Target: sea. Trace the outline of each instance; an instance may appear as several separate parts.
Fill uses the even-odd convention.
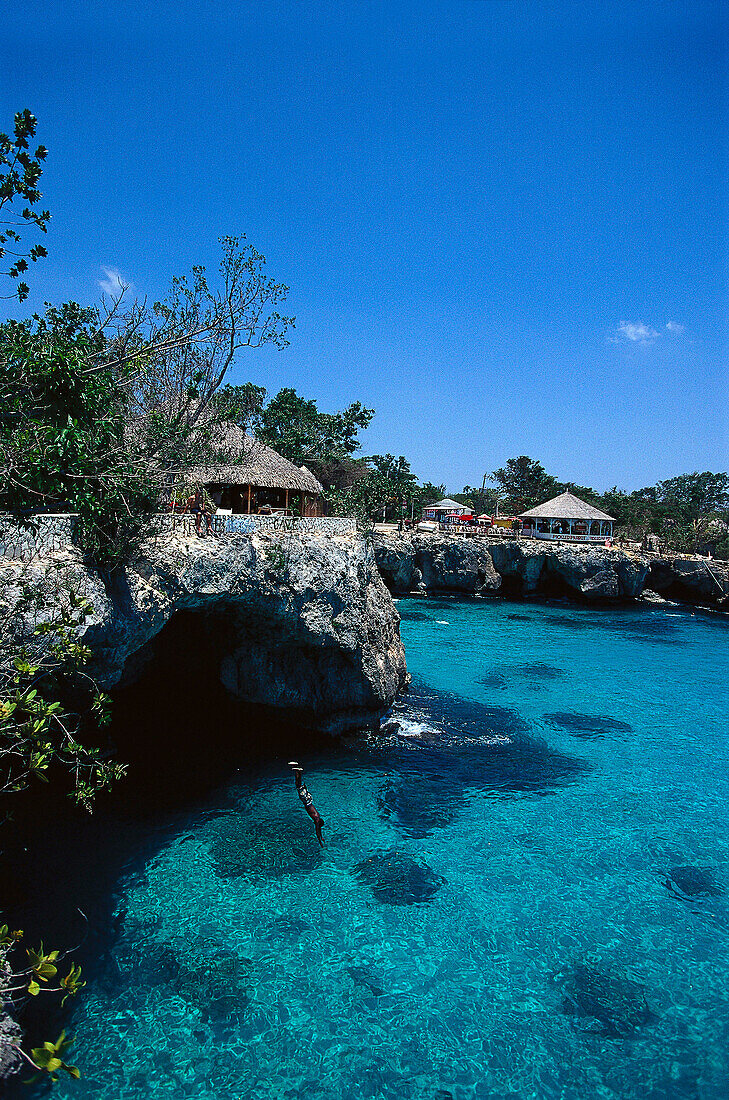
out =
[[[77,1040],[68,1057],[83,1073],[79,1082],[61,1074],[54,1096],[100,1100],[284,1100],[724,1100],[729,1094],[729,621],[719,615],[675,606],[591,608],[552,603],[416,598],[397,601],[412,686],[384,719],[380,734],[329,741],[295,729],[255,728],[255,752],[239,759],[228,747],[216,773],[173,798],[174,751],[143,796],[110,798],[90,820],[56,831],[38,868],[45,900],[26,901],[28,927],[45,927],[47,941],[75,946],[88,983],[75,999],[38,1010],[32,1028],[53,1039],[62,1026]],[[215,700],[187,717],[198,760],[215,757],[220,714]],[[322,849],[298,800],[288,762],[295,756],[325,824]],[[17,1092],[29,1100],[48,1094],[38,1082]],[[134,707],[119,720],[135,725]]]

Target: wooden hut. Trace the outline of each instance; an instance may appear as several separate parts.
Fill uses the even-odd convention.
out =
[[[565,540],[577,542],[604,542],[612,537],[614,518],[583,501],[569,492],[565,492],[540,505],[521,514],[523,536],[549,540]]]
[[[207,465],[194,467],[186,473],[189,480],[203,484],[219,509],[237,514],[255,514],[261,511],[283,511],[300,516],[323,516],[323,486],[306,467],[298,467],[230,422],[201,429],[210,433],[211,450],[217,457]]]

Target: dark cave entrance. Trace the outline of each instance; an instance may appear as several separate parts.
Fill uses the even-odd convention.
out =
[[[222,604],[205,611],[180,610],[173,615],[160,633],[129,659],[120,685],[111,691],[113,703],[110,733],[118,758],[128,764],[128,776],[123,785],[134,798],[166,804],[186,801],[222,782],[238,768],[260,766],[331,746],[331,737],[312,730],[300,713],[239,700],[222,684],[221,671],[226,656],[241,643],[239,613],[233,606]],[[260,634],[270,629],[271,625],[261,621],[254,628]]]

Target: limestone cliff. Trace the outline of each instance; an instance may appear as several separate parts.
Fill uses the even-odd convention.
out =
[[[618,549],[575,544],[553,544],[528,540],[505,542],[483,538],[469,539],[443,535],[411,534],[377,534],[373,537],[377,565],[389,589],[396,595],[413,591],[480,595],[565,595],[592,602],[636,599],[647,589],[667,597],[724,608],[729,607],[729,569],[726,564],[697,559],[631,554]]]
[[[374,727],[407,678],[397,612],[376,568],[372,548],[355,532],[334,535],[272,532],[203,539],[172,533],[150,540],[127,570],[108,578],[88,568],[71,548],[52,552],[28,562],[0,560],[0,598],[9,608],[20,599],[23,586],[28,584],[40,599],[34,620],[51,619],[67,587],[87,596],[95,610],[80,636],[94,653],[92,671],[107,689],[133,680],[143,665],[154,659],[155,638],[178,611],[200,613],[200,632],[190,644],[204,644],[204,638],[225,638],[220,650],[219,678],[240,699],[290,712],[313,727],[335,733],[354,728]],[[35,623],[27,617],[17,631],[30,633]]]

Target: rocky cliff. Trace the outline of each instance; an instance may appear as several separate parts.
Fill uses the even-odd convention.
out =
[[[378,567],[390,591],[400,595],[411,592],[454,593],[484,596],[501,595],[519,596],[537,594],[571,597],[592,602],[638,599],[646,589],[668,598],[729,609],[729,569],[726,564],[697,559],[630,554],[619,549],[581,545],[539,543],[532,540],[506,542],[486,539],[422,534],[403,535],[378,533],[374,537],[375,554]]]
[[[88,597],[95,611],[80,632],[80,639],[94,651],[92,671],[106,689],[132,681],[154,660],[156,640],[178,612],[186,612],[190,647],[216,640],[220,680],[239,699],[289,712],[316,729],[336,733],[355,728],[375,727],[407,677],[397,612],[377,570],[372,548],[359,534],[273,533],[200,539],[172,532],[149,541],[126,571],[108,577],[87,568],[71,547],[51,552],[27,562],[0,559],[0,598],[7,609],[19,604],[26,585],[36,594],[37,609],[16,623],[16,632],[30,634],[36,622],[53,618],[68,589]]]

